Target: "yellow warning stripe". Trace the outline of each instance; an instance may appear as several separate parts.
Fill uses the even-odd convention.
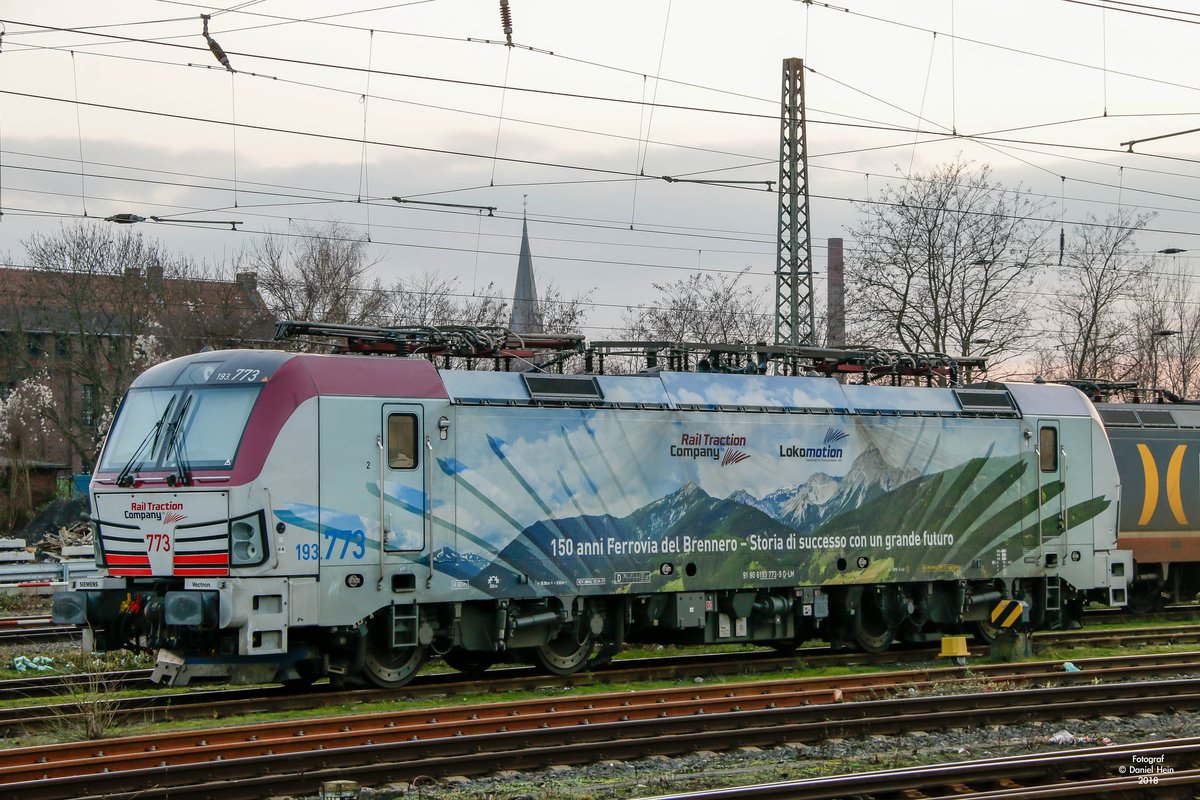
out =
[[[1001,628],[1008,628],[1015,624],[1022,616],[1024,609],[1020,601],[1010,599],[1006,599],[998,602],[991,610],[991,622]]]
[[[1011,612],[1000,624],[1001,627],[1008,628],[1015,624],[1021,617],[1023,610],[1020,603],[1015,603]]]

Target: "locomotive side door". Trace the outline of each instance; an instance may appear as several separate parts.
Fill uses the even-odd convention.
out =
[[[1037,424],[1037,445],[1035,451],[1037,458],[1038,545],[1044,545],[1048,541],[1056,538],[1065,553],[1066,521],[1066,455],[1060,437],[1059,421],[1040,419]]]
[[[424,447],[423,409],[419,404],[390,403],[367,397],[322,396],[320,406],[320,544],[312,556],[319,559],[322,572],[330,576],[329,585],[340,586],[344,580],[383,584],[385,563],[400,563],[425,546],[424,508],[426,461]]]
[[[430,445],[425,433],[423,407],[415,404],[387,403],[382,408],[379,443],[380,453],[380,518],[383,524],[384,561],[410,560],[403,555],[425,550],[429,537],[430,514],[427,483],[432,465]]]

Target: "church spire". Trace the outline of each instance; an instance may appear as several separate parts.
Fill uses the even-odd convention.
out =
[[[538,299],[529,241],[527,220],[523,212],[522,236],[512,306],[510,329],[517,333],[544,333],[542,320],[538,304]]]

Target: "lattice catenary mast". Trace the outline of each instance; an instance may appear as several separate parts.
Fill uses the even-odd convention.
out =
[[[803,59],[791,58],[783,60],[780,150],[778,253],[776,275],[776,310],[775,343],[779,345],[816,345],[809,209],[803,66]]]

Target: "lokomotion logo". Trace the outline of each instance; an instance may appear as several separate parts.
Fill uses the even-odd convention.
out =
[[[785,458],[798,458],[806,460],[827,461],[843,459],[844,452],[841,443],[848,438],[848,433],[839,428],[831,427],[826,432],[822,445],[818,447],[808,447],[797,445],[779,444],[779,456]]]
[[[673,458],[696,459],[708,459],[719,462],[722,467],[736,464],[751,458],[750,454],[740,449],[746,446],[746,437],[730,434],[714,434],[698,432],[681,434],[679,443],[670,445],[669,454]]]

